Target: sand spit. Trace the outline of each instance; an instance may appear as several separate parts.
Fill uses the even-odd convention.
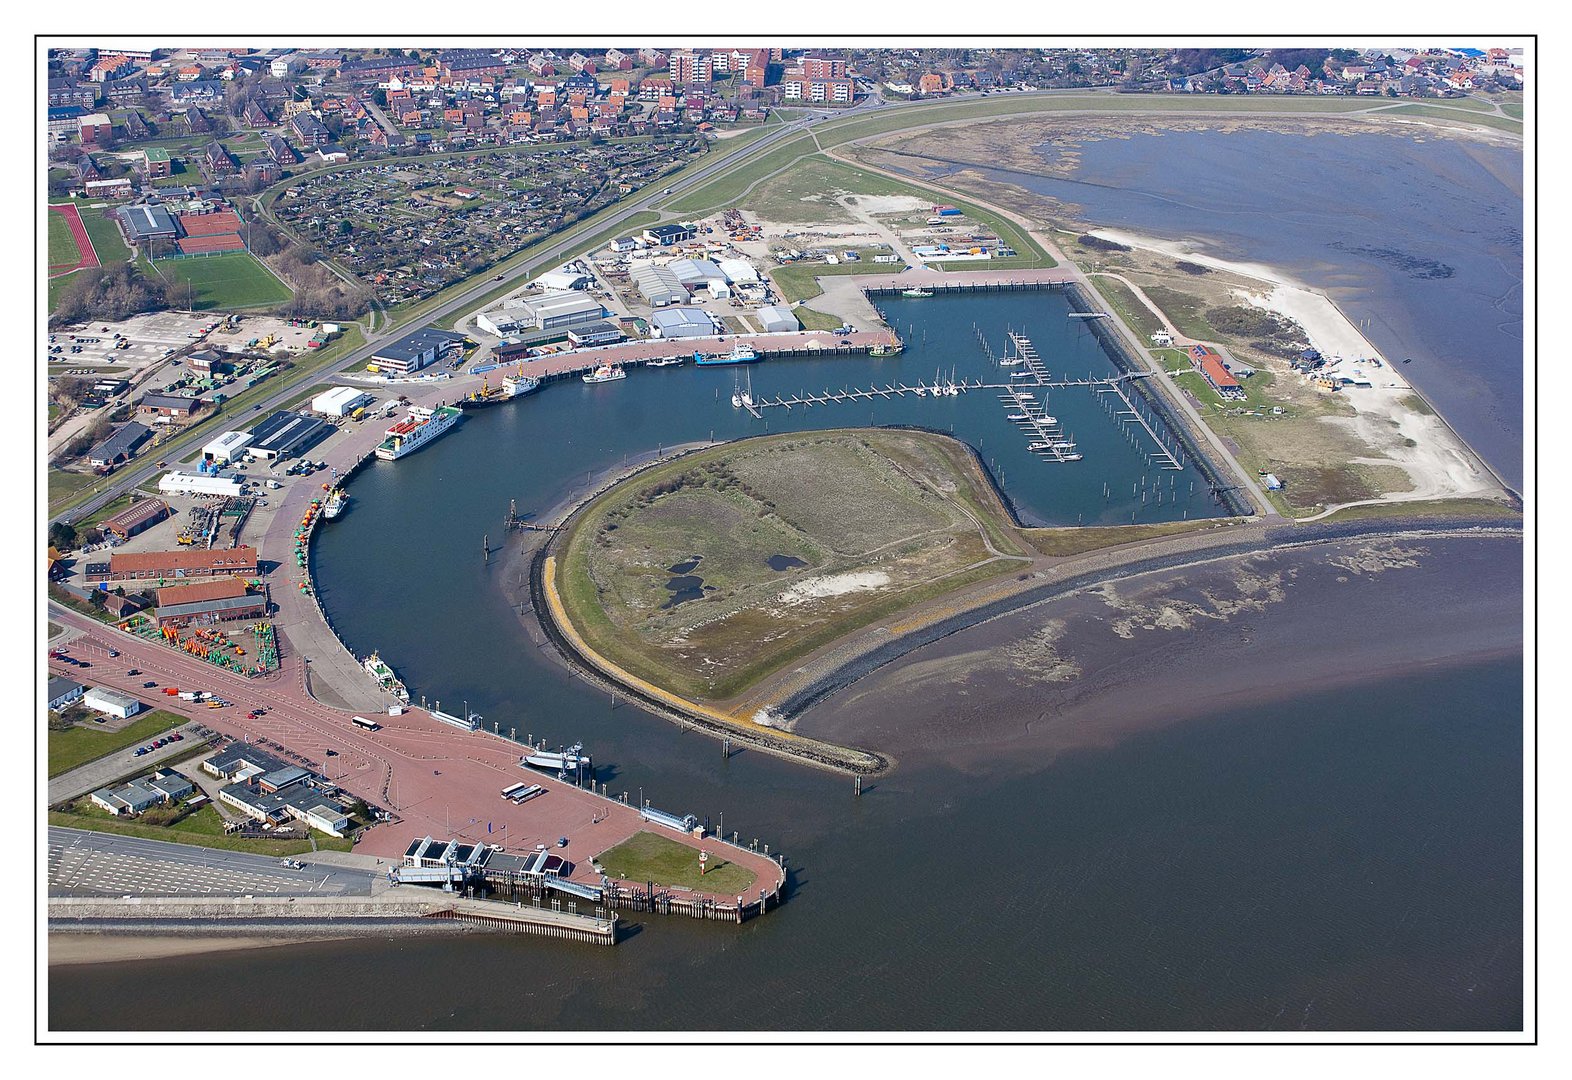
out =
[[[1151,238],[1115,229],[1096,229],[1094,235],[1132,247],[1152,251],[1266,283],[1268,289],[1235,291],[1241,300],[1295,321],[1321,355],[1333,359],[1326,370],[1332,375],[1369,379],[1369,386],[1348,386],[1339,396],[1356,411],[1354,416],[1323,416],[1322,422],[1342,429],[1370,448],[1371,454],[1354,459],[1358,464],[1395,465],[1411,478],[1411,490],[1384,493],[1381,501],[1411,501],[1463,497],[1494,497],[1501,494],[1501,486],[1467,446],[1442,419],[1427,408],[1399,370],[1401,361],[1384,358],[1330,298],[1275,268],[1254,263],[1225,260],[1195,250],[1188,244]]]

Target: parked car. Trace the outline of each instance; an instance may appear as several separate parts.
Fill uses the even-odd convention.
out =
[[[128,677],[133,677],[141,674],[140,669],[132,668],[133,669],[128,669],[126,673]]]
[[[146,689],[156,688],[158,684],[154,681],[145,681],[141,686]]]

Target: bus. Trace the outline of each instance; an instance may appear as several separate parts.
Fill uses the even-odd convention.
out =
[[[505,799],[513,799],[521,794],[529,785],[522,783],[518,783],[502,789],[501,796]]]
[[[502,790],[502,797],[517,804],[521,804],[537,796],[545,793],[546,789],[538,785],[532,784],[518,783]]]
[[[380,730],[380,725],[374,721],[358,715],[352,718],[354,725],[365,730],[374,731]]]

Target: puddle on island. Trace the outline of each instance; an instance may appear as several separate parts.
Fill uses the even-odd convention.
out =
[[[784,571],[792,568],[808,565],[805,561],[797,558],[780,554],[776,554],[769,557],[766,561],[768,566],[775,571]]]
[[[672,593],[667,602],[660,606],[664,609],[670,609],[684,602],[702,598],[704,586],[702,577],[690,575],[672,577],[666,584],[666,588]]]

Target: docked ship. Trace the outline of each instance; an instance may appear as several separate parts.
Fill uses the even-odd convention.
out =
[[[334,487],[328,494],[322,510],[323,517],[330,520],[335,519],[341,514],[349,497],[342,489]]]
[[[647,366],[659,368],[679,366],[686,362],[686,357],[675,356],[673,357],[658,358],[649,361]]]
[[[701,366],[738,364],[755,362],[761,358],[755,349],[743,342],[737,342],[729,353],[711,354],[694,353],[694,358],[696,363]]]
[[[622,368],[603,363],[592,372],[586,373],[582,376],[583,382],[591,384],[621,380],[627,377],[625,372]]]
[[[450,406],[443,406],[433,409],[412,405],[407,416],[387,429],[386,438],[377,447],[375,453],[379,459],[391,461],[399,459],[415,451],[439,437],[456,424],[461,415],[460,409]]]
[[[582,743],[577,743],[570,747],[560,748],[556,752],[532,748],[530,752],[520,758],[518,765],[531,767],[557,773],[563,773],[581,768],[588,770],[592,768],[592,760],[590,754],[584,753]]]
[[[363,662],[364,669],[381,688],[394,694],[402,703],[407,704],[410,699],[406,688],[393,671],[379,656],[374,650]]]
[[[502,400],[509,400],[524,396],[538,389],[542,382],[537,378],[519,374],[510,376],[504,376],[502,380]]]
[[[876,342],[869,350],[869,355],[876,357],[899,354],[904,348],[904,344],[892,336],[889,342],[882,341]]]
[[[902,291],[901,295],[906,298],[929,298],[934,295],[931,290],[914,287]]]

